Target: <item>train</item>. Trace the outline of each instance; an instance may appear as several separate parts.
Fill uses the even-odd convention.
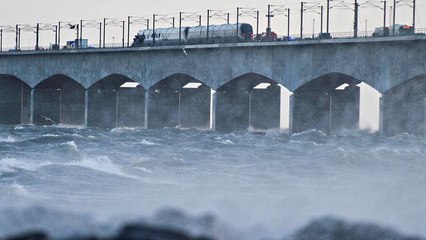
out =
[[[233,24],[213,25],[192,27],[172,28],[161,28],[153,30],[149,29],[139,31],[135,37],[133,42],[132,47],[139,47],[153,45],[170,45],[183,43],[188,44],[217,43],[245,41],[253,41],[253,28],[250,24],[244,23],[240,23],[238,24]]]

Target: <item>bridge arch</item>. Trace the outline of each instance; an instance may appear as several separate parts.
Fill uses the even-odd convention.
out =
[[[55,74],[40,82],[34,87],[32,95],[33,95],[33,124],[38,125],[66,124],[75,125],[84,125],[85,97],[85,89],[79,82],[63,74]]]
[[[382,108],[381,107],[383,133],[388,136],[399,134],[405,132],[415,135],[426,136],[426,73],[425,73],[404,81],[401,83],[393,87],[384,93],[381,100]]]
[[[187,74],[181,73],[175,73],[159,81],[148,89],[147,118],[147,128],[181,127],[184,128],[194,128],[205,129],[210,128],[211,102],[211,88],[201,81]]]
[[[0,114],[0,124],[11,125],[21,124],[25,124],[30,123],[31,93],[31,88],[27,83],[13,75],[5,74],[0,74],[0,112],[4,114]]]
[[[215,129],[219,131],[234,131],[252,129],[260,130],[271,129],[279,129],[281,117],[281,91],[283,87],[273,80],[263,75],[256,73],[246,73],[228,81],[217,89],[215,95]]]
[[[366,86],[371,86],[352,76],[338,72],[331,72],[320,76],[304,84],[295,90],[292,99],[291,109],[292,123],[292,132],[299,132],[311,129],[316,129],[328,133],[334,132],[343,129],[359,129],[360,125],[360,114],[361,94],[360,85],[362,82]],[[379,113],[378,104],[379,92],[375,97],[377,103],[376,112]],[[375,120],[378,126],[378,119]]]
[[[126,76],[119,74],[111,74],[93,83],[87,90],[87,126],[92,127],[108,128],[123,127],[143,127],[145,119],[145,93],[146,91],[142,85]]]

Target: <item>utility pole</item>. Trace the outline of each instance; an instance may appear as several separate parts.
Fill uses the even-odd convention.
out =
[[[127,23],[128,23],[127,28],[128,32],[127,30],[128,33],[127,34],[127,47],[131,46],[130,45],[130,34],[131,20],[131,16],[128,16]]]
[[[212,11],[208,9],[207,12],[207,33],[206,31],[207,37],[207,42],[209,42],[209,33],[210,17],[210,11]],[[238,23],[238,14],[237,16],[237,25]],[[238,9],[237,7],[237,11],[238,13]]]
[[[3,43],[2,45],[3,39],[3,29],[0,29],[0,52],[2,52],[2,47]]]
[[[396,9],[396,0],[394,0],[393,7],[393,20],[392,31],[392,35],[395,35],[395,25]]]
[[[413,29],[413,34],[415,34],[415,26],[416,18],[415,20],[416,14],[416,0],[413,0],[413,25],[412,23]]]
[[[15,37],[15,50],[19,50],[18,36],[19,34],[19,26],[20,25],[16,24]]]
[[[290,18],[291,20],[290,15],[290,8],[288,8],[287,11],[288,11],[287,15],[288,19],[287,23],[288,39],[290,39]]]
[[[238,41],[239,38],[237,37],[239,36],[238,31],[239,30],[238,27],[239,23],[240,9],[241,8],[237,7],[237,18],[236,29],[237,27],[236,31],[236,35],[237,39],[236,37],[237,41]]]
[[[355,0],[354,7],[355,5],[354,16],[354,38],[357,38],[358,36],[358,6],[359,8],[358,0]]]
[[[383,1],[384,6],[383,7],[384,12],[383,13],[384,17],[383,22],[383,31],[385,31],[386,25],[386,14],[387,8],[386,10],[387,4],[387,2],[385,1]]]
[[[57,42],[58,38],[57,40],[58,34],[58,26],[57,25],[53,25],[55,26],[55,31],[54,29],[55,33],[55,45],[56,45],[59,43]]]
[[[323,33],[323,7],[321,4],[320,9],[321,20],[320,23],[321,21],[320,25],[321,23],[320,30],[320,35],[324,34]]]
[[[300,32],[300,39],[304,38],[303,37],[303,20],[304,6],[304,2],[301,2],[301,17]]]
[[[153,14],[153,36],[152,34],[153,40],[153,44],[155,44],[155,36],[156,38],[155,34],[156,36],[155,31],[155,25],[156,19],[155,21],[156,15],[157,14]]]
[[[36,43],[35,50],[38,51],[39,49],[39,28],[40,30],[39,25],[39,23],[37,23],[36,28]]]
[[[102,46],[102,22],[100,22],[99,25],[99,48],[103,47]]]
[[[83,36],[83,20],[80,20],[80,43],[78,44],[81,44]]]
[[[181,27],[182,21],[182,12],[179,12],[179,43],[181,43],[181,33],[182,25]]]
[[[126,47],[125,46],[125,22],[123,19],[122,24],[122,48]]]
[[[104,18],[103,21],[103,48],[107,47],[106,46],[105,39],[106,41],[106,18]]]
[[[259,34],[259,17],[260,11],[256,11],[256,38]]]
[[[57,30],[58,34],[58,44],[59,50],[61,47],[60,46],[61,42],[60,44],[61,40],[61,22],[58,22],[58,32]]]
[[[330,0],[327,0],[327,21],[326,25],[327,23],[326,30],[328,34],[329,32],[329,28],[330,12]]]
[[[271,15],[271,5],[268,5],[268,13],[267,17],[268,19],[268,23],[266,31],[266,35],[269,36],[271,32],[271,17],[273,17],[273,15]]]

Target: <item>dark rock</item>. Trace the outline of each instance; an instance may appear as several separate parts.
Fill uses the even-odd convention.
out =
[[[5,240],[48,240],[49,238],[47,234],[43,232],[39,231],[34,231],[36,232],[30,232],[24,233],[17,235],[5,238],[7,239]]]
[[[425,240],[421,238],[417,237],[402,236],[402,234],[398,233],[393,230],[366,223],[347,223],[342,220],[334,218],[326,217],[312,222],[297,232],[288,239],[293,240],[335,240]]]
[[[207,240],[207,238],[193,238],[186,233],[181,231],[157,227],[152,226],[144,224],[130,224],[123,227],[115,239],[120,240]]]

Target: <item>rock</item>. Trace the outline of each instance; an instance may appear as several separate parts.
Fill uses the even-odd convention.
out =
[[[43,232],[39,231],[33,231],[35,232],[30,232],[24,233],[17,235],[5,238],[7,239],[5,240],[48,240],[49,238],[47,234]]]
[[[310,240],[314,239],[317,240],[424,240],[424,239],[417,237],[402,236],[404,235],[398,233],[393,230],[377,226],[373,224],[361,223],[347,223],[342,220],[334,218],[327,217],[313,221],[305,227],[298,231],[288,239],[291,240]]]
[[[117,236],[114,240],[210,240],[207,238],[202,237],[198,238],[193,238],[186,233],[182,231],[176,230],[157,227],[152,226],[144,224],[130,224],[123,227],[119,232]]]

